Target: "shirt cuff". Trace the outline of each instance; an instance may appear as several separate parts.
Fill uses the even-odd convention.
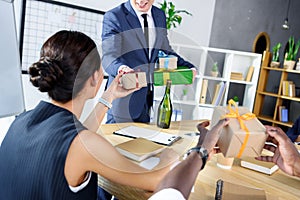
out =
[[[123,68],[128,67],[127,65],[121,65],[118,69],[118,75],[122,70]]]
[[[165,188],[167,189],[163,189],[159,191],[150,197],[148,200],[155,200],[168,199],[185,200],[185,199],[181,192],[173,188]]]

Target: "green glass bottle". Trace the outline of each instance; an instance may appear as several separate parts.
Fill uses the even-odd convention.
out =
[[[172,105],[170,97],[171,84],[171,80],[168,79],[167,82],[166,86],[165,93],[161,102],[158,108],[157,122],[157,126],[161,128],[165,128],[165,129],[169,128],[171,122],[172,110]]]

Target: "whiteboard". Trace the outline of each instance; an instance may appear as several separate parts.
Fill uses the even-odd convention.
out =
[[[19,49],[17,39],[14,11],[13,3],[6,1],[0,0],[0,22],[2,29],[0,32],[0,117],[5,117],[15,115],[25,110],[21,76],[21,71]]]
[[[53,34],[60,30],[70,30],[83,32],[94,40],[99,48],[101,45],[102,24],[104,12],[102,11],[66,4],[56,1],[28,0],[23,7],[25,15],[24,22],[24,32],[21,36],[22,46],[22,70],[27,71],[30,65],[38,60],[40,55],[40,50],[44,42]]]

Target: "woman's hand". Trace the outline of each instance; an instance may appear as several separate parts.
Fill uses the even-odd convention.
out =
[[[121,86],[120,85],[120,79],[124,73],[122,72],[118,74],[110,85],[104,93],[103,92],[102,98],[108,101],[108,102],[112,102],[114,100],[118,98],[124,97],[142,88],[138,87],[140,88],[129,89],[125,89]]]

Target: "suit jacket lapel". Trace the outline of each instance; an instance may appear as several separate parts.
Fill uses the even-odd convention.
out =
[[[146,48],[147,46],[145,38],[140,22],[137,17],[135,12],[131,6],[130,3],[130,1],[127,1],[125,4],[125,6],[127,10],[127,14],[126,16],[128,23],[134,31],[136,34],[138,39],[144,48],[145,50],[146,55],[147,53]],[[149,57],[148,55],[147,57]]]
[[[156,47],[160,47],[162,42],[163,37],[162,36],[162,29],[163,25],[161,17],[160,18],[158,14],[155,10],[153,6],[152,8],[152,15],[154,22],[156,34],[155,42],[151,53],[151,59],[150,57],[151,62],[155,62],[155,60],[157,56],[158,52],[158,48]]]

